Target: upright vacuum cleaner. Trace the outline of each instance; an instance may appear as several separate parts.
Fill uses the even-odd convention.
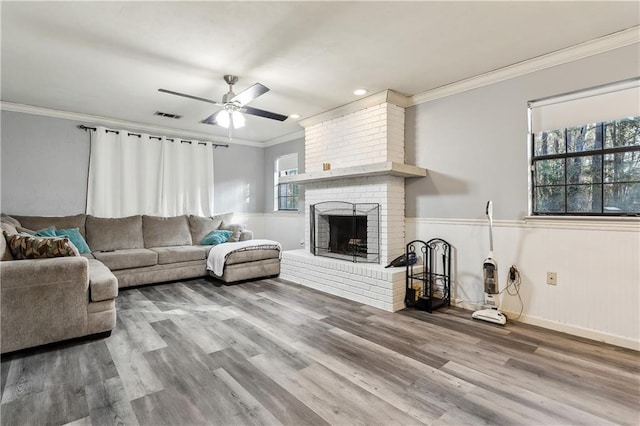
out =
[[[482,320],[503,325],[506,323],[506,316],[499,311],[498,304],[499,295],[498,272],[498,267],[497,262],[493,257],[493,225],[492,214],[493,212],[492,201],[488,201],[486,207],[486,212],[489,222],[490,250],[487,257],[483,263],[484,297],[484,302],[483,309],[473,312],[472,317],[474,319]]]

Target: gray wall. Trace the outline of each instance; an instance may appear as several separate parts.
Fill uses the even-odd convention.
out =
[[[305,158],[304,151],[305,153],[304,138],[268,147],[264,149],[264,201],[263,212],[268,213],[274,211],[274,205],[273,201],[274,193],[274,182],[275,160],[281,156],[294,153],[298,153],[298,174],[304,173]],[[304,188],[300,186],[299,206],[304,206]],[[304,210],[301,207],[300,211]]]
[[[89,135],[75,126],[83,123],[71,120],[5,111],[1,111],[0,149],[1,163],[0,177],[1,181],[1,211],[10,214],[35,215],[67,215],[85,212],[89,151]],[[215,212],[260,213],[264,204],[263,173],[263,148],[231,144],[230,148],[217,148],[214,153]]]
[[[230,148],[216,148],[214,155],[214,179],[215,184],[214,207],[216,212],[255,213],[261,213],[264,202],[263,175],[263,148],[240,145],[230,145]]]
[[[1,111],[0,151],[1,159],[1,208],[3,213],[30,215],[70,215],[84,212],[86,200],[89,148],[89,137],[87,133],[75,127],[81,123],[62,119],[5,111]]]
[[[636,45],[619,49],[508,80],[470,91],[425,103],[407,109],[405,117],[406,162],[429,169],[427,178],[406,179],[406,216],[428,218],[484,218],[484,208],[487,200],[494,200],[494,218],[499,219],[522,219],[528,212],[527,102],[533,100],[640,76],[640,53]]]

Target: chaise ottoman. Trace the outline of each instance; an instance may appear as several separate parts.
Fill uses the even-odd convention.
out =
[[[275,276],[279,275],[280,269],[281,245],[277,241],[262,239],[219,244],[210,250],[207,261],[207,271],[209,275],[228,283]]]

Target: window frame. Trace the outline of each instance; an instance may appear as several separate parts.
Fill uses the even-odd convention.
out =
[[[276,201],[276,205],[277,211],[291,212],[292,211],[299,211],[299,205],[298,203],[299,199],[298,184],[294,183],[282,183],[278,182],[277,187]],[[297,175],[297,168],[280,171],[278,173],[279,177]],[[294,200],[295,208],[281,208],[281,201],[284,200],[289,199]],[[297,193],[294,195],[283,195],[281,191],[285,188],[291,188],[292,192],[295,190]],[[279,175],[284,171],[285,175]],[[285,205],[287,204],[285,201]]]
[[[273,194],[274,204],[274,212],[296,212],[300,210],[299,201],[299,188],[297,183],[279,183],[280,177],[296,175],[298,171],[298,159],[299,157],[297,152],[281,155],[276,157],[274,163],[274,190]],[[282,199],[294,199],[295,208],[280,208]],[[283,195],[283,189],[288,187],[291,187],[296,193],[296,195]],[[283,162],[290,167],[288,168],[280,170],[280,162]],[[295,163],[286,161],[292,159],[295,158]],[[291,167],[294,163],[296,167]]]
[[[560,153],[544,155],[535,155],[536,146],[535,139],[537,134],[530,130],[529,135],[529,168],[530,190],[529,198],[530,206],[530,216],[535,217],[556,217],[579,216],[602,217],[640,217],[640,212],[618,212],[605,210],[605,185],[610,184],[637,183],[640,181],[628,181],[606,182],[605,177],[605,155],[640,151],[640,145],[628,145],[620,147],[605,148],[606,134],[605,126],[612,122],[618,122],[626,118],[583,124],[585,126],[596,124],[596,136],[600,134],[600,148],[582,151],[568,152],[569,138],[569,130],[580,126],[569,126],[562,129],[553,130],[564,130],[564,152]],[[568,187],[579,185],[596,185],[600,187],[601,208],[599,212],[582,212],[568,211]],[[572,183],[568,182],[567,160],[575,158],[582,158],[584,157],[596,158],[600,156],[600,181],[589,184]],[[536,210],[536,189],[542,187],[555,187],[564,188],[563,211],[541,212]],[[562,159],[564,163],[563,168],[563,184],[536,185],[536,162],[541,161]]]

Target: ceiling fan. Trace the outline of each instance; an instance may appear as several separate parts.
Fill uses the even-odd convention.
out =
[[[242,113],[280,121],[285,121],[288,117],[284,115],[255,108],[245,105],[270,90],[260,83],[256,83],[243,91],[236,95],[233,91],[233,85],[237,83],[239,77],[232,75],[224,75],[224,80],[229,86],[229,91],[223,95],[221,102],[160,88],[159,92],[166,93],[191,99],[202,101],[222,107],[222,110],[214,113],[201,121],[201,123],[221,126],[229,129],[229,139],[231,139],[233,129],[242,128],[245,124],[245,118]]]

